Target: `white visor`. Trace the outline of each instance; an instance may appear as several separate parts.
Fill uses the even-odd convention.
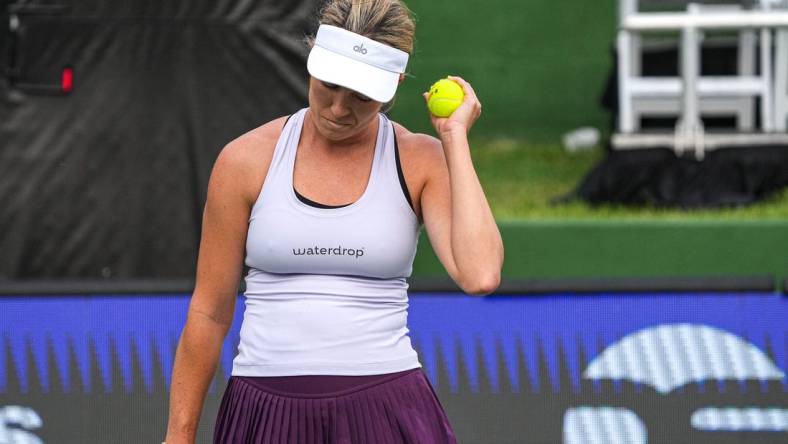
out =
[[[376,101],[384,103],[388,102],[393,98],[399,82],[400,74],[405,72],[408,59],[408,53],[341,28],[328,25],[320,25],[316,36],[315,43],[308,57],[307,66],[308,72],[317,79],[356,91]]]

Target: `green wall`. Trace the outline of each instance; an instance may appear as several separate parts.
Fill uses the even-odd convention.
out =
[[[606,130],[611,123],[599,104],[607,75],[612,65],[611,52],[615,32],[616,4],[613,0],[594,1],[584,0],[464,0],[456,1],[434,0],[412,0],[406,2],[417,18],[416,47],[409,65],[410,76],[400,88],[392,116],[411,130],[428,133],[432,132],[421,95],[433,81],[450,74],[459,75],[471,82],[483,104],[483,115],[474,128],[474,136],[511,137],[537,141],[554,140],[565,132],[580,126],[591,125]]]
[[[500,227],[506,250],[503,278],[565,278],[676,277],[735,276],[772,275],[779,279],[788,277],[788,221],[694,222],[577,221],[501,222]],[[414,267],[414,277],[445,277],[445,272],[432,251],[426,236],[422,236]]]

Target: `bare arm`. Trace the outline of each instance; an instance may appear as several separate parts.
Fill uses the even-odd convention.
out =
[[[203,218],[202,234],[198,260],[195,289],[190,304],[186,323],[177,349],[172,378],[166,444],[193,443],[207,389],[215,372],[223,340],[232,322],[240,277],[251,206],[250,177],[245,172],[248,168],[248,147],[242,142],[236,141],[227,146],[218,157],[211,175]]]
[[[464,291],[473,294],[486,294],[495,290],[500,282],[500,273],[504,256],[501,236],[472,163],[467,133],[481,112],[481,106],[471,86],[459,77],[450,77],[463,87],[465,94],[464,103],[448,118],[438,118],[431,116],[432,122],[440,138],[440,142],[430,137],[432,158],[430,171],[422,192],[421,204],[424,221],[433,248],[449,274]]]

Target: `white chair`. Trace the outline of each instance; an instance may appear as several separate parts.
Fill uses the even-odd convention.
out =
[[[740,36],[739,73],[735,76],[699,76],[698,68],[694,66],[696,81],[694,87],[697,92],[697,109],[700,114],[713,115],[728,114],[737,116],[739,131],[749,131],[753,129],[754,101],[757,96],[761,98],[762,130],[771,132],[773,125],[771,66],[771,55],[764,57],[771,50],[771,33],[767,28],[760,32],[761,42],[760,75],[754,75],[755,38],[754,31],[742,30]],[[624,134],[637,132],[640,128],[639,119],[643,114],[678,115],[682,113],[686,79],[679,77],[642,77],[640,71],[640,38],[638,33],[621,28],[617,38],[619,87],[619,131]],[[619,0],[619,19],[622,24],[627,16],[638,13],[638,0]],[[688,6],[687,14],[697,14],[723,8],[736,8],[741,9],[741,5],[705,5],[693,4]],[[689,50],[697,53],[697,48],[683,48],[681,52]],[[698,43],[699,37],[687,41]]]
[[[755,95],[750,96],[701,96],[698,103],[700,115],[722,117],[735,116],[738,130],[742,132],[752,132],[755,127]],[[661,117],[678,116],[682,110],[681,88],[676,89],[675,84],[678,78],[669,79],[665,84],[672,84],[670,91],[665,91],[658,96],[646,95],[633,97],[632,108],[632,115],[634,132],[640,130],[640,123],[643,116]],[[751,30],[744,30],[739,33],[737,41],[738,45],[737,76],[755,76],[756,55],[755,51],[757,41],[755,32]],[[631,73],[633,77],[642,77],[641,59],[643,51],[643,38],[639,35],[632,35],[632,42]],[[738,4],[697,4],[696,8],[700,11],[742,11],[742,6]],[[700,41],[703,42],[703,34],[700,34]],[[678,42],[674,40],[673,45],[678,46]]]
[[[776,33],[775,78],[775,101],[775,130],[778,132],[788,132],[788,29],[778,29]]]

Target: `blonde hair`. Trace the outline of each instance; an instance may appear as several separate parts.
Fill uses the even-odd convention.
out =
[[[415,36],[415,25],[412,12],[399,0],[329,0],[319,12],[319,23],[339,27],[403,51],[412,54]],[[310,47],[314,45],[314,37],[309,37],[307,41]]]

